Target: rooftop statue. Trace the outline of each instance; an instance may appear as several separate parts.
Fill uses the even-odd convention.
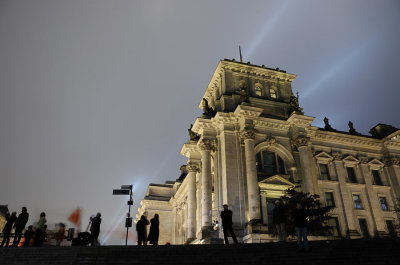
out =
[[[290,112],[298,112],[302,113],[303,108],[300,108],[299,103],[298,97],[299,99],[298,92],[296,97],[292,92],[292,94],[290,98]]]
[[[200,135],[192,131],[193,124],[191,124],[190,128],[188,130],[189,136],[191,141],[198,141],[200,139]]]
[[[214,117],[216,113],[215,112],[211,107],[210,109],[207,99],[203,98],[202,102],[203,114],[205,116],[207,116]]]
[[[350,120],[348,124],[349,128],[349,133],[353,135],[361,135],[361,134],[357,132],[355,128],[354,129],[353,124]]]
[[[323,121],[324,121],[325,124],[324,129],[328,131],[335,131],[337,130],[333,129],[329,123],[329,120],[326,116]]]

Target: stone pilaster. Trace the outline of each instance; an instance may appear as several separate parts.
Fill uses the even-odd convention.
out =
[[[398,157],[390,156],[386,156],[384,160],[386,171],[388,177],[394,192],[395,197],[398,201],[400,198],[400,158]]]
[[[347,227],[347,231],[346,233],[348,237],[355,237],[359,236],[356,226],[354,216],[354,204],[352,196],[347,187],[347,175],[344,166],[343,161],[341,161],[341,154],[337,152],[331,154],[334,158],[334,165],[338,179],[339,185],[339,190],[341,194],[341,202],[344,214]]]
[[[260,197],[258,184],[257,171],[255,157],[254,144],[255,134],[254,130],[246,129],[242,131],[241,135],[244,140],[245,148],[246,175],[247,183],[248,198],[249,208],[249,221],[261,220],[260,201]]]
[[[190,241],[196,238],[196,174],[199,170],[199,166],[198,163],[190,162],[189,162],[187,166],[188,174],[186,178],[187,178],[188,184],[188,206],[187,229],[187,235],[188,241]]]
[[[377,233],[377,235],[384,235],[386,234],[385,229],[385,225],[381,210],[381,207],[379,203],[377,194],[373,188],[373,182],[371,172],[369,168],[368,164],[365,163],[368,162],[364,159],[360,159],[361,165],[360,163],[361,171],[361,172],[365,181],[366,190],[366,194],[368,199],[370,203],[370,208],[373,222],[375,226],[375,229]]]

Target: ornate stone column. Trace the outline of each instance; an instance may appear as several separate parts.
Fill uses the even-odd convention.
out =
[[[187,166],[188,174],[186,177],[188,182],[188,207],[187,230],[187,235],[188,241],[190,241],[196,238],[196,174],[199,170],[199,166],[198,163],[193,162],[189,162]]]
[[[313,178],[313,174],[311,170],[311,169],[313,165],[311,164],[312,160],[310,158],[308,150],[308,144],[309,138],[305,136],[299,136],[293,141],[293,145],[299,152],[300,162],[302,174],[302,183],[301,183],[304,187],[301,188],[306,192],[313,194],[315,193],[314,189]]]
[[[211,157],[211,150],[215,147],[214,141],[205,139],[198,143],[201,150],[201,171],[202,175],[201,182],[201,193],[202,219],[201,217],[202,223],[202,227],[211,227],[212,223],[211,209],[212,205],[212,186]]]
[[[255,132],[251,129],[246,129],[242,131],[241,135],[244,140],[245,148],[246,175],[248,196],[249,212],[249,221],[257,220],[261,220],[260,201],[260,196],[258,184],[257,170],[256,166],[254,146]]]

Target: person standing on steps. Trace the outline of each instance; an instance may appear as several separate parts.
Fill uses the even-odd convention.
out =
[[[35,232],[34,245],[36,246],[40,246],[42,245],[45,238],[45,230],[47,226],[46,225],[47,219],[46,221],[46,216],[45,212],[42,212],[40,215],[39,221],[37,223],[35,227]]]
[[[275,225],[278,236],[278,242],[285,242],[286,240],[285,225],[285,221],[286,217],[285,212],[284,205],[282,205],[282,203],[279,199],[275,201],[275,207],[273,210],[273,222]]]
[[[147,225],[149,225],[149,221],[147,219],[145,215],[142,215],[140,219],[137,223],[136,225],[137,237],[137,245],[139,246],[143,245],[147,245]]]
[[[308,215],[306,210],[301,203],[298,202],[296,205],[296,208],[293,213],[293,216],[295,227],[299,251],[308,251],[309,249],[309,243],[307,237],[308,232],[307,227],[307,221]]]
[[[92,246],[99,245],[98,238],[100,231],[101,218],[101,214],[99,211],[96,216],[90,218],[91,224],[90,231],[92,239],[91,247]]]
[[[5,247],[8,247],[10,239],[10,237],[14,222],[17,220],[16,212],[14,210],[10,216],[9,212],[6,216],[6,223],[3,229],[3,239],[1,245],[1,247],[3,247],[5,242]]]
[[[21,212],[18,216],[16,221],[14,225],[15,230],[15,234],[13,244],[14,247],[17,247],[21,239],[23,230],[29,218],[29,215],[26,207],[22,207],[22,211]]]
[[[150,244],[154,245],[158,245],[159,233],[159,216],[160,215],[156,214],[153,216],[155,217],[150,220],[150,229],[149,234],[147,238],[147,242],[148,240]]]
[[[223,205],[224,210],[222,212],[221,210],[221,215],[223,231],[225,244],[229,244],[228,236],[228,232],[229,232],[233,240],[236,244],[238,243],[237,239],[232,227],[232,211],[228,209],[228,205],[226,204]]]

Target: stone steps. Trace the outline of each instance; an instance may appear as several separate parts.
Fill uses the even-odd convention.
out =
[[[127,246],[75,247],[41,247],[19,248],[0,248],[0,264],[76,264],[143,264],[150,265],[155,264],[160,265],[167,264],[205,264],[210,265],[219,264],[289,264],[293,265],[302,264],[312,265],[317,264],[364,264],[400,264],[400,241],[393,239],[362,239],[360,240],[316,241],[310,242],[310,252],[304,253],[297,252],[297,246],[295,242],[283,243],[274,243],[227,245],[182,245],[160,246]]]

